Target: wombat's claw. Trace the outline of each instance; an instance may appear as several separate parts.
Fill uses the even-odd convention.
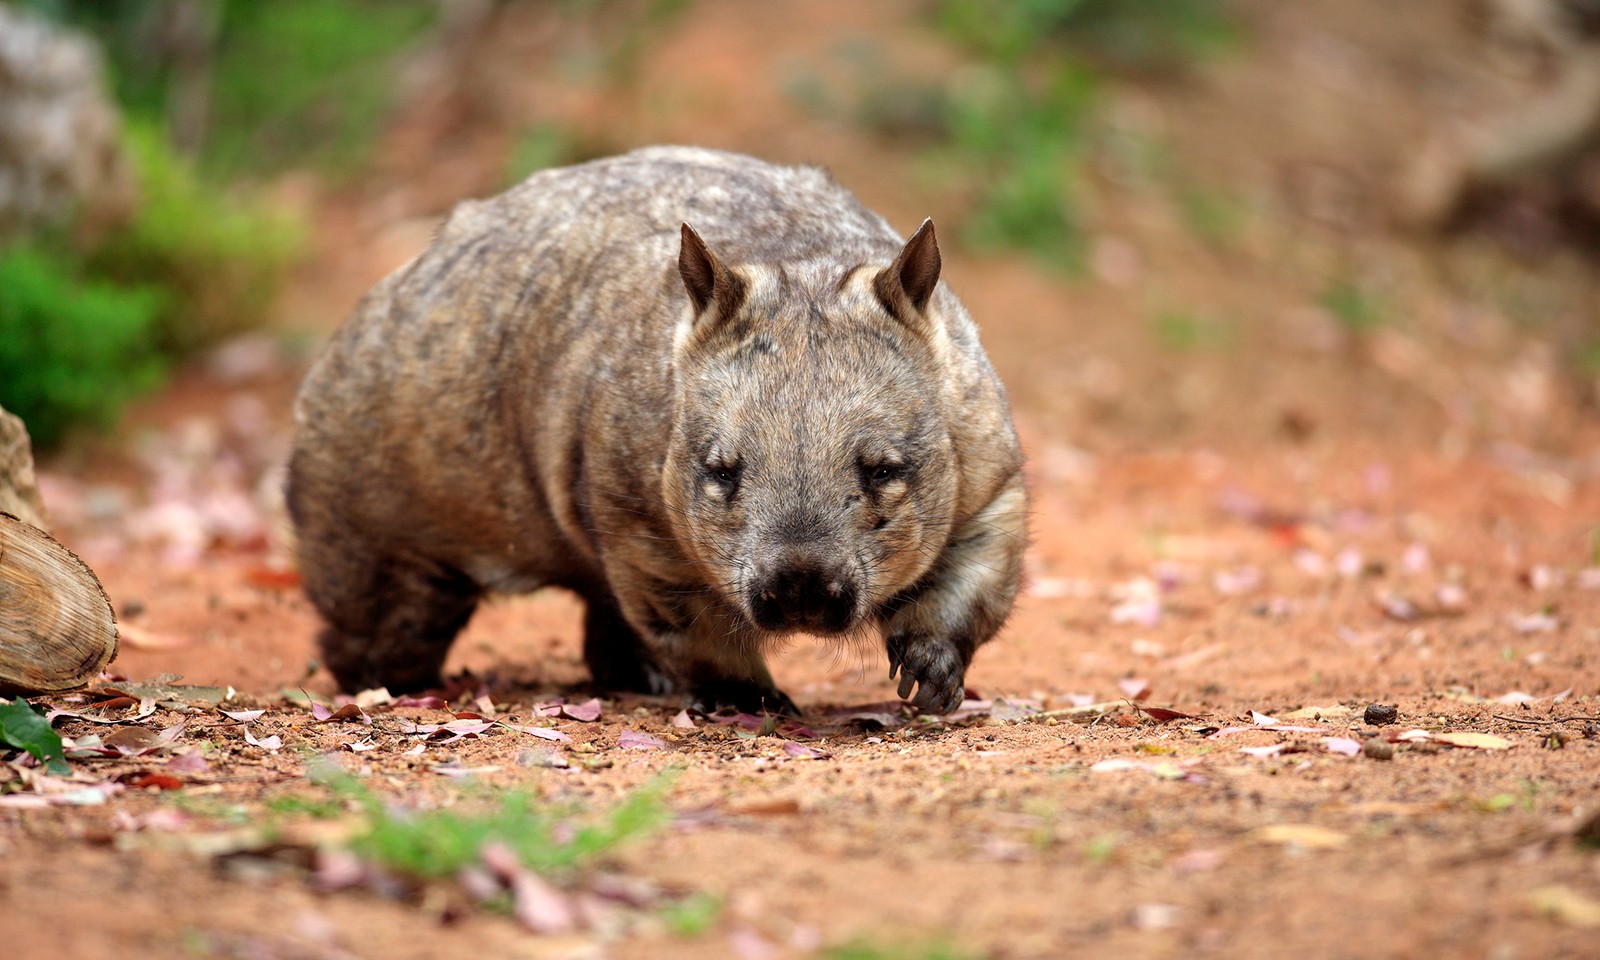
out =
[[[946,714],[957,710],[964,698],[964,667],[961,657],[952,644],[936,640],[911,641],[902,637],[889,640],[890,680],[899,674],[898,696],[909,701],[921,712],[931,714]]]

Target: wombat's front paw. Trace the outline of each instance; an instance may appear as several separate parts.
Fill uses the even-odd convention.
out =
[[[946,639],[895,635],[887,639],[887,650],[890,663],[890,678],[900,675],[898,694],[902,699],[909,699],[918,710],[932,714],[947,714],[957,709],[963,701],[965,660],[956,644]],[[914,683],[917,687],[916,695],[911,697]]]
[[[804,716],[797,705],[780,690],[745,681],[719,680],[695,682],[691,707],[705,713],[712,713],[724,708],[732,708],[741,712],[759,715],[770,714],[797,718]]]

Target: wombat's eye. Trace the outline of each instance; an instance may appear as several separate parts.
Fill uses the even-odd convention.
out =
[[[707,463],[703,465],[704,473],[707,480],[721,488],[726,492],[730,492],[737,486],[742,470],[742,464]]]
[[[863,464],[861,469],[863,478],[866,484],[873,487],[880,487],[904,477],[905,471],[904,464],[894,463],[879,463],[877,464]]]

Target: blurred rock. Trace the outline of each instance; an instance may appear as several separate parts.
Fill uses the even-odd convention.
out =
[[[8,513],[27,523],[42,529],[46,526],[45,509],[38,490],[33,463],[30,440],[22,421],[0,407],[0,512]]]
[[[129,211],[133,200],[133,181],[121,151],[119,116],[105,90],[99,53],[94,44],[23,10],[0,3],[0,240],[75,217],[88,226],[114,221]]]

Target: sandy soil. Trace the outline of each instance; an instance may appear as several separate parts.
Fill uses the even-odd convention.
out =
[[[1076,282],[1024,260],[949,254],[945,275],[971,306],[1015,402],[1034,490],[1028,589],[1005,633],[977,656],[968,710],[943,723],[901,716],[877,655],[797,642],[776,667],[780,683],[811,713],[811,730],[768,736],[703,718],[675,726],[678,702],[605,698],[599,720],[541,719],[572,739],[553,744],[505,727],[425,748],[407,725],[451,720],[441,706],[372,706],[362,719],[318,722],[296,693],[332,699],[327,674],[308,671],[316,619],[296,588],[274,499],[298,360],[258,346],[185,373],[110,439],[76,447],[43,465],[58,532],[98,570],[127,628],[117,676],[233,688],[226,710],[267,709],[241,723],[190,690],[131,725],[156,732],[186,721],[171,745],[136,757],[77,761],[84,784],[118,782],[103,804],[0,809],[0,908],[11,956],[426,957],[798,958],[849,942],[896,950],[944,943],[982,957],[1595,957],[1600,857],[1574,837],[1600,810],[1599,434],[1559,355],[1554,332],[1596,303],[1591,261],[1558,248],[1534,262],[1504,253],[1493,235],[1419,241],[1383,222],[1384,186],[1441,100],[1503,97],[1455,18],[1354,2],[1325,10],[1247,3],[1244,48],[1179,83],[1118,88],[1115,115],[1166,144],[1194,180],[1242,199],[1245,225],[1222,245],[1186,227],[1170,183],[1131,182],[1097,166],[1093,269]],[[963,198],[913,172],[918,152],[799,109],[783,92],[797,63],[825,71],[841,42],[878,37],[886,62],[931,71],[949,56],[932,36],[904,28],[911,4],[778,3],[757,8],[707,0],[670,26],[630,81],[581,83],[541,60],[572,37],[527,14],[484,38],[462,95],[494,91],[459,137],[459,98],[426,97],[403,115],[371,181],[338,191],[298,181],[284,190],[315,211],[319,252],[286,300],[287,322],[326,331],[365,286],[416,251],[451,198],[491,191],[512,131],[534,118],[566,118],[612,146],[690,140],[828,163],[897,224]],[[671,895],[707,891],[723,903],[707,930],[674,935],[644,908],[578,933],[535,936],[510,917],[463,908],[448,884],[411,898],[318,887],[305,866],[332,824],[281,811],[283,797],[325,797],[306,772],[323,755],[405,804],[470,803],[476,783],[603,807],[674,766],[673,824],[606,859],[606,870]],[[527,722],[539,704],[586,699],[575,601],[542,593],[488,605],[456,645],[454,707]],[[1350,336],[1316,304],[1329,277],[1373,277],[1396,320],[1369,336]],[[1176,304],[1230,320],[1238,333],[1226,348],[1164,346],[1149,319]],[[1549,327],[1529,328],[1514,306],[1529,296],[1550,307]],[[61,717],[64,736],[105,735],[115,727]],[[1397,706],[1393,723],[1367,723],[1369,704]]]

